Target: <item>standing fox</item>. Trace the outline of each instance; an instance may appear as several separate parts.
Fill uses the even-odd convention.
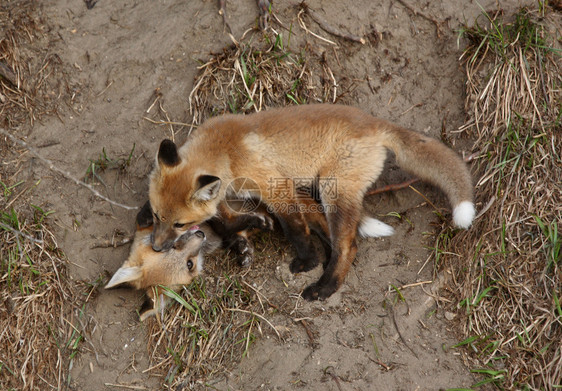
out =
[[[470,172],[458,155],[439,141],[371,116],[354,107],[319,104],[273,109],[249,115],[227,115],[213,118],[204,123],[179,150],[171,140],[162,141],[157,156],[156,165],[150,177],[149,196],[154,214],[153,250],[160,251],[170,247],[176,239],[193,226],[220,213],[228,197],[259,198],[279,220],[287,237],[294,245],[297,255],[290,265],[291,272],[309,271],[319,263],[310,235],[309,220],[325,220],[324,229],[331,246],[330,257],[324,264],[324,272],[319,281],[307,287],[301,295],[308,300],[326,299],[340,287],[356,254],[356,234],[366,237],[391,235],[393,231],[391,227],[373,218],[363,216],[362,204],[365,193],[381,174],[388,149],[393,152],[399,165],[420,178],[437,186],[446,194],[453,208],[453,221],[460,228],[469,228],[475,215]],[[304,210],[298,193],[302,188],[319,202],[324,214],[321,219]]]

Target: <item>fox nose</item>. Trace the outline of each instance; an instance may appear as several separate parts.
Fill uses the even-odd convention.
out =
[[[162,246],[155,243],[154,237],[154,233],[153,231],[150,235],[150,239],[151,245],[153,250],[157,252],[161,252],[163,248]]]
[[[161,245],[159,245],[155,243],[152,244],[152,249],[157,252],[164,252],[168,251],[174,247],[174,243],[176,242],[165,242]]]
[[[161,252],[163,248],[162,246],[157,245],[153,243],[152,245],[152,249],[157,252]]]

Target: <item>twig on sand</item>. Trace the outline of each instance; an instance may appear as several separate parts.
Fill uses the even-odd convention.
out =
[[[307,323],[305,319],[298,319],[298,320],[304,328],[306,332],[310,342],[311,346],[315,345],[314,344],[314,338],[313,334],[308,326],[308,321]]]
[[[94,195],[103,200],[108,202],[113,205],[129,210],[135,210],[139,208],[135,206],[130,206],[116,202],[106,197],[93,188],[92,186],[78,179],[73,176],[67,171],[61,169],[55,166],[51,160],[45,158],[38,153],[37,150],[25,142],[15,137],[9,133],[5,130],[0,128],[0,134],[1,134],[9,138],[15,143],[20,145],[26,149],[44,163],[52,170],[59,173],[68,179],[73,181],[78,185],[82,186],[90,190]]]
[[[105,386],[112,387],[128,389],[135,390],[147,390],[149,389],[143,386],[137,386],[121,384],[105,383]]]
[[[302,1],[300,4],[301,9],[315,21],[322,29],[331,34],[338,37],[363,44],[366,44],[366,39],[353,34],[343,32],[328,24],[328,22],[320,15],[310,8],[306,2]]]
[[[413,353],[415,357],[419,359],[418,355],[417,354],[409,345],[406,341],[401,332],[398,326],[396,319],[393,305],[390,305],[390,313],[392,320],[397,332],[400,339],[405,346]]]
[[[391,364],[392,365],[388,365],[384,363],[379,359],[376,360],[370,357],[368,357],[369,360],[377,364],[383,368],[384,370],[389,371],[393,369],[394,369],[394,366]]]
[[[134,239],[134,235],[132,235],[119,240],[115,241],[115,238],[98,243],[94,244],[90,247],[90,249],[101,248],[114,248],[122,246],[129,243]]]
[[[223,19],[223,23],[228,29],[230,34],[232,34],[232,29],[229,24],[227,20],[226,9],[226,0],[219,0],[219,4],[220,6],[219,11],[219,15],[221,15]]]
[[[339,377],[335,374],[334,367],[332,366],[328,366],[324,371],[325,374],[330,376],[334,381],[336,384],[338,388],[338,390],[342,391],[342,387],[341,386]]]
[[[440,37],[440,23],[436,20],[428,16],[421,12],[416,10],[411,6],[403,0],[396,0],[412,13],[417,16],[418,15],[434,24],[436,28],[436,34],[439,39]]]
[[[435,211],[438,211],[439,213],[439,210],[425,195],[412,186],[408,186],[408,187],[423,198],[424,198],[425,201],[435,209]]]
[[[384,186],[383,187],[374,189],[367,192],[366,195],[374,195],[379,194],[385,192],[389,192],[398,190],[406,188],[415,183],[419,181],[419,179],[418,178],[414,178],[407,181],[400,183],[395,184],[391,184]]]

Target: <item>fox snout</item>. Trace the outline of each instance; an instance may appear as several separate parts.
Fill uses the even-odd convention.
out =
[[[196,246],[196,248],[200,248],[203,244],[206,238],[205,233],[200,230],[192,231],[194,230],[188,230],[185,234],[181,235],[172,245],[172,248],[176,250],[183,250],[187,244],[191,244],[191,246]]]
[[[175,240],[170,240],[166,241],[161,244],[154,241],[154,233],[151,233],[151,237],[150,235],[152,249],[157,252],[166,252],[172,249],[182,249],[185,243],[187,238],[193,235],[202,241],[206,239],[205,232],[198,230],[194,232],[193,231],[189,231],[182,235],[177,237]]]
[[[161,223],[159,224],[154,224],[153,230],[150,236],[150,240],[151,244],[153,250],[157,252],[164,252],[168,251],[174,247],[174,243],[182,236],[173,229],[165,226],[165,225]]]
[[[165,242],[161,244],[154,242],[154,235],[151,235],[151,239],[152,249],[157,252],[165,252],[170,250],[173,246],[175,242],[173,241]]]

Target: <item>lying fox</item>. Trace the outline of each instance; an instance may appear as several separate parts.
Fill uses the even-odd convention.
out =
[[[475,215],[470,172],[458,155],[439,141],[371,116],[353,107],[321,104],[273,109],[249,115],[227,115],[213,118],[204,123],[180,149],[169,139],[161,143],[149,184],[149,198],[153,208],[154,226],[152,247],[156,252],[168,248],[191,227],[223,212],[225,199],[236,196],[260,198],[278,218],[286,235],[294,246],[297,254],[290,266],[292,272],[308,271],[320,263],[310,237],[309,220],[320,221],[330,242],[331,251],[320,280],[303,290],[302,296],[307,300],[326,299],[340,287],[356,254],[356,234],[369,237],[390,235],[393,231],[391,227],[375,219],[363,216],[362,204],[365,193],[381,174],[388,149],[394,153],[401,167],[444,191],[453,207],[453,221],[458,227],[469,228]],[[321,218],[301,210],[300,187],[313,194],[325,211]],[[238,178],[250,178],[251,181],[233,181]],[[233,188],[232,183],[238,183],[238,188]]]
[[[129,257],[115,273],[105,288],[109,289],[125,284],[137,289],[145,289],[148,297],[140,311],[141,322],[150,316],[160,314],[171,300],[165,294],[161,286],[165,286],[178,293],[182,286],[189,285],[194,278],[201,272],[205,255],[212,253],[220,247],[233,247],[234,251],[238,253],[240,262],[244,267],[250,262],[253,252],[253,247],[249,239],[249,235],[255,228],[264,229],[273,229],[273,220],[266,214],[262,212],[245,214],[232,213],[222,218],[213,218],[211,222],[206,223],[193,227],[177,239],[169,250],[165,252],[155,252],[151,246],[151,239],[153,228],[153,218],[150,203],[146,202],[137,215],[136,220],[136,231]]]

